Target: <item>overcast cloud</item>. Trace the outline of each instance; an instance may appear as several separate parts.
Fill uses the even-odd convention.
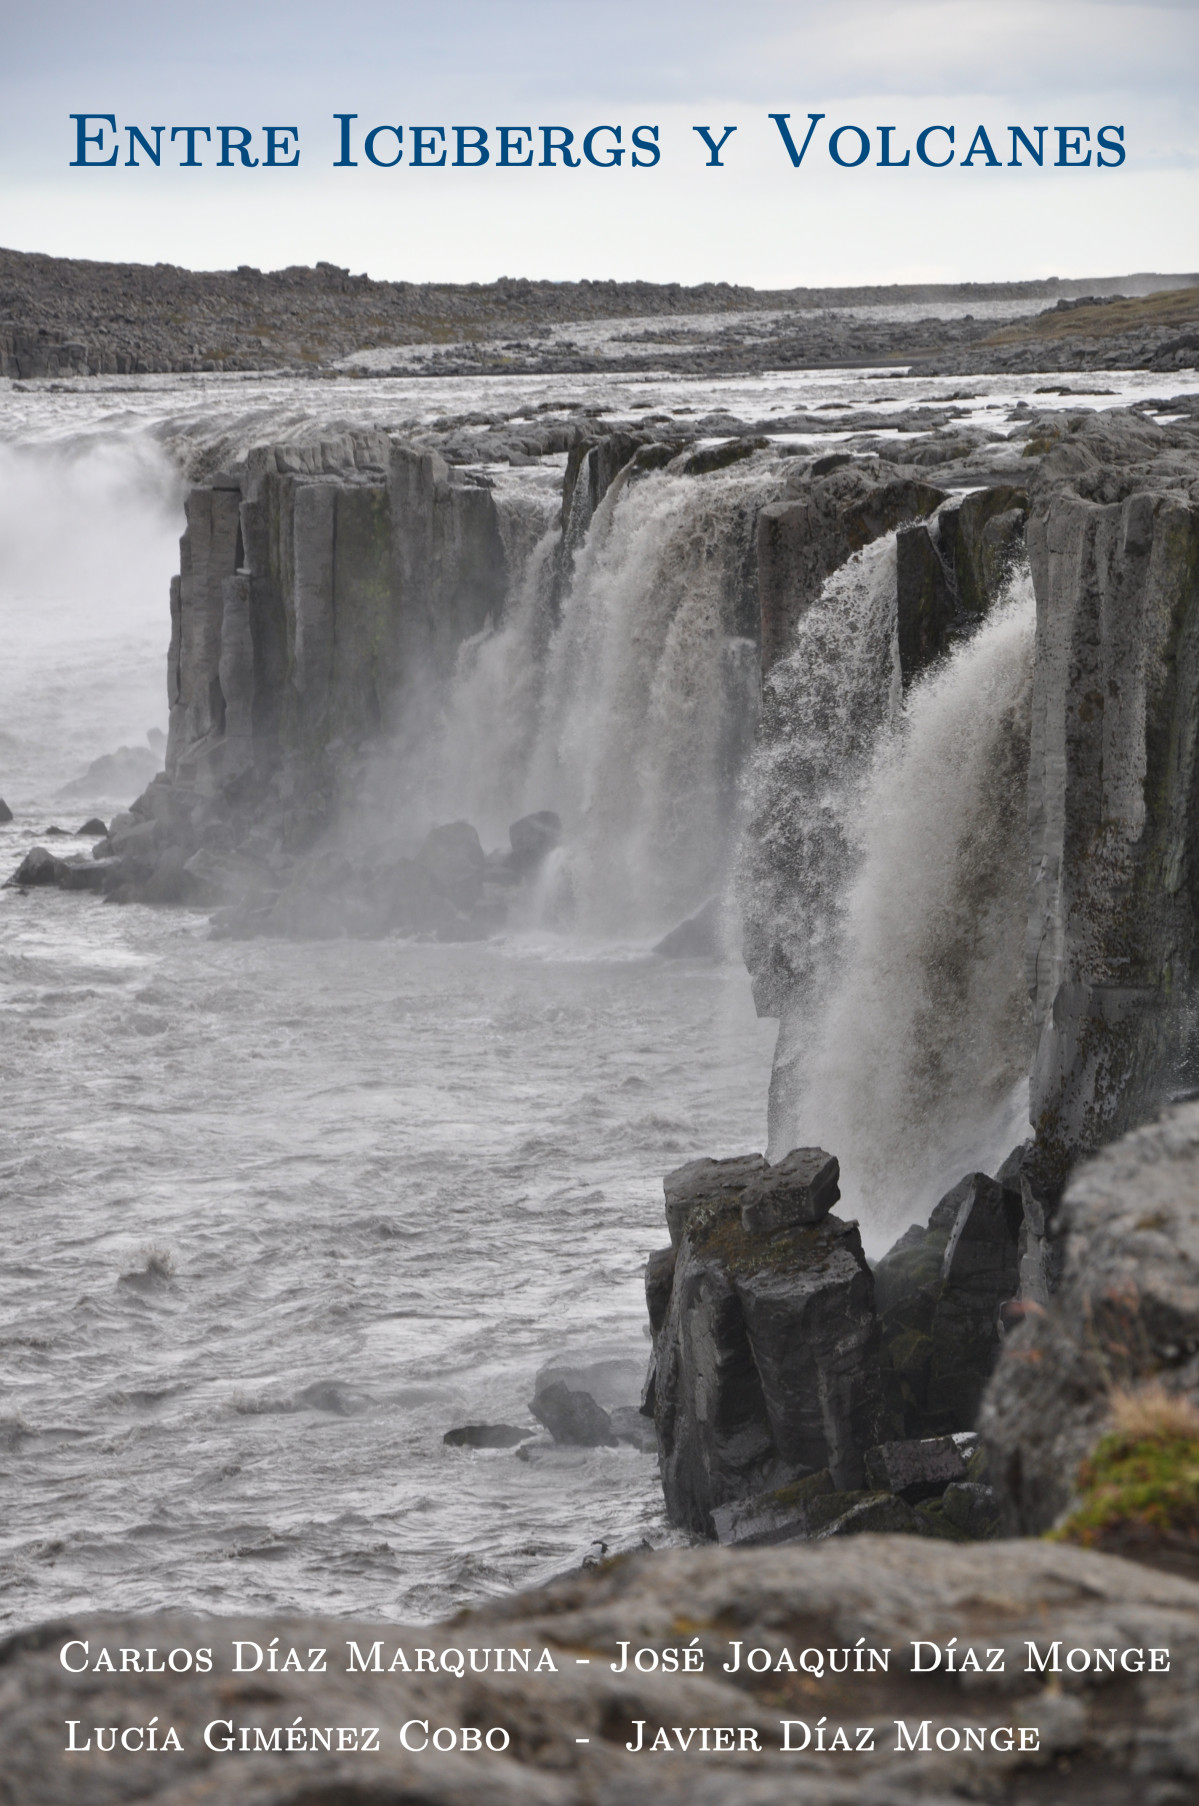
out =
[[[1194,97],[1199,66],[1199,5],[1095,0],[744,0],[735,8],[708,0],[427,0],[297,0],[228,8],[180,9],[155,0],[48,0],[6,20],[0,83],[0,244],[79,255],[220,265],[332,259],[380,275],[487,279],[502,272],[779,282],[1107,273],[1132,268],[1190,269],[1199,265],[1199,186]],[[1128,163],[1111,172],[924,171],[836,170],[828,158],[791,170],[767,113],[826,111],[830,120],[913,133],[926,123],[958,127],[1121,122],[1127,127]],[[659,123],[664,157],[655,171],[332,171],[334,109],[372,123],[564,123],[581,131],[601,121]],[[157,170],[70,171],[72,111],[114,112],[121,124],[297,124],[303,147],[299,171]],[[693,123],[737,124],[723,171],[705,170]]]

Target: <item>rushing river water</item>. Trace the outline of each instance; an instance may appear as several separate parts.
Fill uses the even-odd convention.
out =
[[[757,1020],[740,966],[654,959],[645,920],[603,909],[570,936],[530,928],[489,943],[212,941],[200,913],[107,905],[88,895],[0,890],[0,1179],[6,1276],[0,1336],[3,1620],[20,1624],[83,1608],[304,1609],[420,1618],[575,1564],[598,1539],[615,1547],[667,1538],[654,1459],[631,1449],[462,1452],[442,1444],[446,1429],[470,1421],[526,1423],[535,1372],[549,1360],[619,1359],[632,1387],[647,1350],[640,1270],[664,1235],[660,1175],[690,1157],[763,1148],[774,1023]],[[17,819],[0,830],[0,875],[10,872],[52,819],[75,826],[92,805],[58,794],[89,760],[165,724],[162,672],[181,489],[169,457],[208,437],[231,452],[324,414],[388,424],[559,394],[609,406],[733,407],[748,417],[827,402],[861,403],[878,378],[840,372],[704,384],[603,378],[307,384],[282,382],[27,385],[0,395],[0,787]],[[598,763],[569,736],[609,734],[604,772],[630,744],[604,703],[580,696],[545,742],[580,787]],[[648,711],[633,762],[695,755]],[[977,378],[977,417],[995,420],[1021,390]],[[587,579],[612,619],[629,603],[609,565]],[[1161,391],[1161,377],[1104,377],[1118,399]],[[932,382],[896,402],[943,399],[951,385]],[[558,469],[550,459],[522,482],[552,488]],[[685,679],[688,662],[664,624],[661,635]],[[619,825],[626,850],[650,815]],[[494,652],[498,671],[521,625]]]

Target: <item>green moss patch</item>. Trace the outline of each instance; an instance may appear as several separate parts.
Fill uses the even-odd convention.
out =
[[[1179,1433],[1137,1436],[1118,1430],[1104,1437],[1078,1472],[1081,1501],[1065,1522],[1049,1533],[1050,1538],[1116,1553],[1152,1555],[1154,1548],[1199,1557],[1199,1436]]]

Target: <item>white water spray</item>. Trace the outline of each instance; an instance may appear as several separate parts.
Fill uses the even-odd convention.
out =
[[[744,619],[754,513],[771,489],[758,470],[697,479],[656,473],[632,483],[614,482],[591,522],[555,621],[551,604],[556,535],[546,535],[529,559],[526,577],[504,622],[463,649],[449,700],[439,755],[441,814],[461,813],[494,837],[519,813],[551,807],[563,818],[566,846],[542,899],[550,912],[566,913],[584,933],[659,933],[722,887],[736,834],[737,776],[752,734],[757,702],[757,660]]]
[[[178,476],[147,437],[96,437],[37,444],[0,444],[0,784],[10,803],[48,808],[54,792],[91,760],[124,742],[143,744],[148,728],[165,726],[165,597],[177,560],[181,517]]]
[[[1023,965],[1027,869],[1026,776],[1034,626],[1032,583],[1023,575],[978,633],[914,687],[894,728],[883,731],[850,828],[855,869],[835,932],[835,955],[794,998],[783,1027],[772,1102],[772,1152],[813,1141],[838,1152],[846,1211],[860,1217],[868,1244],[878,1253],[912,1220],[925,1221],[932,1203],[965,1171],[994,1168],[1026,1133],[1030,1020]]]
[[[808,993],[836,963],[837,930],[855,859],[854,822],[861,805],[861,791],[878,733],[893,721],[902,699],[895,638],[896,600],[895,542],[893,533],[869,545],[834,572],[797,624],[792,651],[771,672],[764,690],[761,735],[748,776],[749,818],[739,860],[738,884],[745,926],[746,953],[761,1008],[777,1014],[791,995]]]

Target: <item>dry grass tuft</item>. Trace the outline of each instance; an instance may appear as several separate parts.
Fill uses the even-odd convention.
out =
[[[1199,1441],[1199,1409],[1187,1396],[1168,1393],[1159,1381],[1135,1388],[1115,1388],[1111,1397],[1113,1431],[1127,1441]]]

